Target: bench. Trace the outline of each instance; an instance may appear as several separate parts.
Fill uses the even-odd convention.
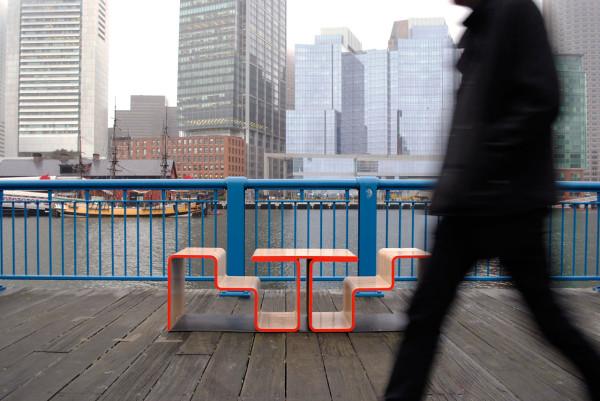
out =
[[[423,259],[431,256],[427,252],[414,248],[385,248],[378,251],[377,260],[377,271],[375,276],[352,276],[344,278],[343,287],[343,311],[334,312],[312,312],[312,271],[309,275],[309,327],[311,331],[318,332],[353,332],[356,326],[356,294],[359,292],[382,291],[388,291],[393,289],[395,284],[395,264],[398,259]]]
[[[169,256],[168,262],[168,284],[167,327],[170,332],[185,314],[185,299],[184,295],[185,283],[185,269],[183,261],[187,259],[203,259],[212,260],[214,264],[214,282],[215,288],[222,291],[249,292],[253,293],[254,309],[254,329],[259,332],[291,332],[300,330],[300,312],[264,312],[259,310],[260,292],[260,278],[253,276],[230,276],[226,274],[226,251],[221,248],[187,248]]]
[[[253,262],[267,263],[269,262],[296,263],[296,306],[299,322],[300,320],[300,285],[301,261],[304,260],[307,265],[307,291],[308,293],[306,310],[308,315],[308,323],[310,328],[312,305],[312,273],[314,263],[327,263],[336,262],[343,263],[345,262],[354,263],[358,261],[358,257],[348,250],[344,249],[323,249],[319,248],[297,249],[284,249],[271,248],[267,249],[257,249],[251,258]]]

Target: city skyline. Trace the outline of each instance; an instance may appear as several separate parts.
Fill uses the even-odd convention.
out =
[[[159,0],[120,0],[110,2],[111,36],[118,37],[119,41],[112,41],[110,51],[109,110],[113,110],[116,99],[118,109],[128,109],[130,95],[165,95],[170,105],[177,105],[177,65],[179,2],[166,2]],[[365,8],[362,0],[330,0],[318,3],[314,0],[288,0],[287,49],[292,50],[298,43],[311,43],[317,33],[323,28],[342,26],[350,26],[363,43],[363,49],[386,48],[392,24],[398,20],[425,17],[440,17],[445,19],[455,42],[463,32],[462,22],[469,13],[467,9],[453,5],[452,0],[422,0],[416,1],[380,0],[379,7]],[[131,29],[132,14],[136,19],[136,29]],[[316,14],[310,12],[317,4],[320,11]]]

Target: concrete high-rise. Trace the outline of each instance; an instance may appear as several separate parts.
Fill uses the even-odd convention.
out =
[[[600,2],[596,0],[544,0],[543,5],[543,11],[551,38],[554,49],[557,54],[577,54],[583,56],[583,70],[587,78],[587,155],[588,161],[586,171],[586,178],[594,180],[600,180],[600,44]]]
[[[177,107],[167,107],[166,96],[161,96],[134,95],[130,97],[130,110],[116,110],[117,123],[118,129],[117,136],[134,137],[155,137],[163,135],[165,126],[167,127],[169,136],[174,137],[178,135]]]
[[[78,151],[80,142],[83,156],[91,156],[95,153],[107,155],[107,86],[108,76],[107,9],[106,0],[11,0],[8,5],[7,19],[6,72],[6,156],[11,157],[39,152],[44,153],[60,149]]]
[[[264,153],[285,153],[286,101],[286,22],[287,0],[180,0],[179,62],[178,75],[178,106],[180,129],[187,135],[226,135],[243,137],[247,144],[247,174],[251,177],[262,177],[264,173]],[[280,177],[283,171],[283,162],[270,166],[269,176]]]

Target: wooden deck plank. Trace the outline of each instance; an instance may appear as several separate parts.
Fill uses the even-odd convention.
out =
[[[239,333],[224,333],[203,374],[201,380],[194,393],[192,400],[197,401],[215,400],[230,401],[237,401],[242,388],[254,336],[253,334]]]
[[[75,327],[71,330],[45,344],[36,351],[45,352],[69,352],[74,348],[117,319],[139,304],[150,295],[150,291],[136,291],[112,304],[92,319],[88,319],[83,323]]]
[[[178,351],[178,355],[212,355],[222,334],[218,332],[192,332],[187,338]],[[200,313],[205,312],[210,305],[214,302],[214,298],[218,295],[214,293],[208,292],[201,292],[195,301],[191,303],[187,309],[191,313]]]
[[[153,386],[165,372],[181,343],[172,341],[170,342],[156,342],[150,345],[134,362],[102,395],[98,400],[102,401],[111,400],[117,400],[140,401],[145,399],[150,392]],[[186,333],[178,333],[182,338]]]
[[[205,355],[176,355],[157,382],[152,388],[151,391],[144,401],[188,401],[190,400],[209,361],[209,356]]]
[[[115,339],[124,337],[164,303],[165,299],[165,294],[154,294],[140,300],[130,312],[110,322],[94,335],[71,352],[54,361],[52,365],[43,367],[36,364],[36,360],[32,361],[35,366],[27,383],[15,389],[5,399],[9,401],[19,401],[23,400],[34,401],[46,401],[81,373],[115,344]],[[37,352],[32,355],[40,354]],[[58,355],[54,353],[50,355]]]
[[[332,400],[351,400],[361,401],[376,400],[377,397],[361,362],[355,351],[347,334],[344,333],[318,334],[319,343],[323,359],[329,387]],[[320,311],[337,310],[329,292],[319,291],[314,298],[315,309]]]
[[[159,337],[163,331],[166,308],[164,304],[149,316],[146,320],[132,331],[105,354],[59,392],[55,399],[62,400],[92,401],[98,399],[132,364],[154,341],[181,343],[181,338],[171,336]]]
[[[288,334],[286,338],[286,396],[288,401],[299,401],[303,400],[324,401],[330,401],[331,397],[325,372],[324,364],[320,349],[317,335],[313,333],[298,333],[296,334]]]
[[[454,319],[450,320],[446,334],[449,339],[463,349],[473,355],[480,365],[492,375],[498,378],[506,387],[520,399],[539,399],[550,400],[581,399],[581,389],[577,380],[572,376],[547,360],[542,356],[531,351],[526,347],[522,346],[520,342],[530,335],[520,331],[493,318],[489,312],[480,315],[468,302],[460,302]]]
[[[17,362],[27,355],[40,348],[44,344],[53,339],[81,324],[95,315],[116,301],[120,295],[115,292],[109,292],[103,291],[80,298],[76,301],[76,305],[68,304],[61,308],[57,309],[58,314],[51,313],[38,320],[51,322],[36,331],[5,348],[0,351],[0,369],[6,368]]]
[[[34,332],[0,352],[0,399],[42,401],[92,401],[115,399],[162,400],[287,400],[292,401],[373,400],[382,395],[401,334],[391,333],[313,334],[191,333],[164,333],[166,292],[151,290],[144,299],[136,289],[115,289],[76,290],[78,295],[62,306],[47,306],[48,313],[38,313],[42,303],[34,304],[47,292],[59,301],[60,291],[42,289],[15,291],[10,295],[11,303],[37,314],[35,318],[22,318],[20,325],[37,328]],[[428,400],[462,401],[535,399],[554,400],[583,400],[583,388],[571,366],[557,353],[546,346],[515,291],[509,290],[468,288],[461,290],[461,298],[448,318],[428,393]],[[219,297],[216,290],[190,290],[188,310],[233,314],[251,314],[253,307],[252,299]],[[586,317],[585,327],[588,333],[597,329],[590,316],[597,316],[600,297],[580,290],[561,290],[574,316],[580,320]],[[358,310],[367,313],[403,312],[412,294],[404,289],[384,294],[384,298],[359,298]],[[263,310],[289,310],[294,300],[294,291],[269,290],[261,299]],[[321,289],[315,296],[315,310],[337,310],[341,305],[340,292]],[[57,343],[56,338],[61,338],[64,345],[53,352],[36,352]],[[0,323],[0,330],[12,331]],[[17,350],[27,353],[19,359]],[[90,319],[104,324],[89,324]],[[20,295],[27,301],[17,302]]]
[[[3,328],[0,332],[0,350],[28,336],[47,325],[64,317],[71,307],[76,307],[78,298],[90,293],[90,290],[76,290],[62,296],[58,295],[53,298],[49,299],[47,303],[42,302],[33,306],[21,316],[17,316],[17,320],[8,318],[2,322]]]
[[[255,337],[241,393],[240,400],[247,401],[257,401],[262,400],[285,401],[285,334],[279,333],[257,333]],[[269,312],[278,311],[285,311],[286,305],[285,290],[270,290],[263,295],[262,310]]]

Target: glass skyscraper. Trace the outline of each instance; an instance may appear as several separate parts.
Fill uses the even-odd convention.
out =
[[[286,0],[181,0],[180,6],[179,66],[178,75],[178,104],[180,129],[187,135],[226,135],[244,137],[248,146],[247,159],[247,174],[251,177],[262,177],[264,173],[264,154],[285,152],[286,101]],[[282,164],[276,163],[270,166],[269,176],[276,177],[281,176]]]
[[[457,80],[457,74],[455,68],[457,51],[449,35],[448,29],[443,19],[416,19],[398,22],[408,25],[406,37],[392,35],[390,53],[389,51],[390,86],[391,154],[396,150],[399,154],[418,155],[444,155],[446,142],[454,107],[454,92]]]
[[[457,81],[455,66],[457,51],[450,37],[444,19],[402,21],[395,24],[388,50],[361,51],[360,42],[346,29],[326,29],[315,40],[315,45],[296,45],[296,82],[295,111],[288,111],[288,153],[297,154],[396,155],[443,156],[454,104],[454,91]]]
[[[587,87],[587,154],[588,162],[586,168],[586,178],[600,181],[600,22],[600,0],[544,0],[543,5],[543,11],[548,27],[555,53],[563,55],[583,55],[583,71],[586,75]]]
[[[586,167],[587,111],[586,75],[583,69],[583,55],[559,55],[555,58],[561,86],[561,109],[560,114],[553,128],[554,140],[554,152],[555,164],[559,174],[559,179],[565,179],[582,180],[583,172]]]

